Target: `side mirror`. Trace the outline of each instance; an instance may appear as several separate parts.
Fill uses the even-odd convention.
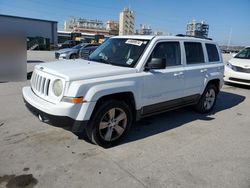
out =
[[[166,61],[165,59],[157,58],[152,58],[150,62],[149,62],[145,68],[146,70],[155,69],[165,69],[166,67]]]

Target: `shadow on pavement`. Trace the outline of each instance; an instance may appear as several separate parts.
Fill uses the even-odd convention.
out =
[[[211,113],[207,114],[200,114],[191,109],[193,107],[188,107],[160,114],[161,115],[155,115],[141,120],[133,125],[127,137],[120,143],[118,145],[124,144],[138,140],[151,136],[176,128],[184,125],[187,123],[197,120],[210,121],[214,119],[212,115],[218,112],[232,108],[238,105],[244,101],[245,97],[237,94],[225,92],[226,91],[221,91],[218,96],[216,104],[214,109]],[[90,142],[88,139],[85,131],[77,134],[78,138]],[[69,131],[68,129],[64,128],[64,129]]]
[[[239,104],[245,100],[245,97],[240,95],[235,94],[221,91],[218,97],[216,105],[213,111],[209,114],[199,114],[194,111],[189,107],[167,112],[162,114],[153,116],[143,119],[135,124],[132,128],[129,134],[121,144],[124,144],[148,137],[154,135],[179,127],[188,123],[196,120],[200,120],[209,121],[215,119],[211,115],[224,110],[229,109]]]
[[[27,80],[30,80],[32,76],[33,71],[29,72],[27,74]]]

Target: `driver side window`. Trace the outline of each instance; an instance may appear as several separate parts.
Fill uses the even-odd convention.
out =
[[[159,42],[155,47],[148,61],[149,62],[150,62],[152,58],[159,58],[164,60],[165,62],[166,60],[166,66],[174,66],[181,65],[181,57],[180,46],[179,42]]]

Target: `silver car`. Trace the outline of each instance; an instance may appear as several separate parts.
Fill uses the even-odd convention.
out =
[[[55,52],[55,58],[58,59],[75,59],[79,57],[79,51],[84,48],[87,47],[91,46],[95,46],[95,44],[84,43],[80,43],[82,44],[79,44],[71,48],[67,48],[61,49]]]

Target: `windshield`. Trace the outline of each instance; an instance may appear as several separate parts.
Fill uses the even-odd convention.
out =
[[[88,44],[82,43],[84,44],[75,45],[77,46],[72,47],[72,49],[79,49],[87,45]]]
[[[66,40],[66,41],[61,44],[70,44],[71,40]]]
[[[149,40],[129,39],[111,38],[106,41],[89,56],[89,60],[98,62],[111,64],[113,65],[129,67],[134,67],[144,50],[149,42]]]
[[[248,48],[246,48],[239,52],[235,57],[236,58],[246,59],[250,59],[250,47]]]

